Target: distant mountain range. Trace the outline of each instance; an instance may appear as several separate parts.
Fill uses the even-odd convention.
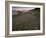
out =
[[[36,13],[35,11],[40,10],[40,8],[36,8],[34,9],[25,11],[17,10],[12,10],[12,15],[22,14],[25,13],[23,14],[27,13],[30,13],[31,14],[35,12]]]

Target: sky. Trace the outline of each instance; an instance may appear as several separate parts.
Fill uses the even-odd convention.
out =
[[[21,11],[25,11],[25,12],[29,10],[35,9],[36,8],[25,7],[26,8],[22,7],[16,7],[18,8],[13,7],[12,10],[16,10],[17,12],[17,10]]]

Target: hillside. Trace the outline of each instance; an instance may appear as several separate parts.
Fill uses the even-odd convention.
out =
[[[12,30],[15,31],[16,31],[20,30],[18,31],[23,30],[39,30],[40,28],[40,9],[39,8],[35,8],[37,9],[29,10],[26,12],[19,11],[15,12],[18,14],[13,14],[12,17]]]

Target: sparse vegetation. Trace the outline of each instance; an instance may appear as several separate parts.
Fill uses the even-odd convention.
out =
[[[31,13],[28,12],[23,14],[24,13],[21,13],[17,15],[13,15],[12,18],[12,30],[14,31],[18,31],[22,30],[20,31],[25,30],[40,30],[40,8],[35,8],[37,9],[33,9]],[[19,10],[19,12],[20,12],[20,11]],[[32,15],[32,13],[33,13],[33,14]]]

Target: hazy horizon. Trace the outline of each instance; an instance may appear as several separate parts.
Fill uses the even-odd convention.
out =
[[[14,10],[19,11],[24,11],[25,12],[29,10],[36,9],[34,8],[33,8],[29,7],[31,8],[27,7],[28,8],[20,7],[12,7],[12,10],[16,11]]]

